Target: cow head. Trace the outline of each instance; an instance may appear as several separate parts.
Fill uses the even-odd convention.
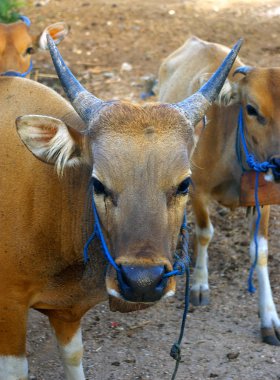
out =
[[[20,136],[29,149],[40,159],[49,162],[55,163],[60,174],[66,166],[86,161],[92,165],[92,177],[93,193],[103,232],[111,253],[120,269],[117,274],[114,268],[109,266],[106,276],[106,284],[109,295],[115,299],[139,304],[155,302],[161,298],[173,295],[175,291],[175,278],[164,279],[164,274],[172,270],[173,256],[176,249],[178,234],[183,219],[191,173],[191,156],[194,146],[193,126],[201,118],[217,95],[236,56],[241,44],[237,45],[229,55],[221,67],[200,91],[176,105],[160,104],[149,104],[144,107],[124,102],[105,102],[88,93],[75,78],[65,64],[51,39],[49,40],[50,49],[58,75],[69,99],[78,113],[84,121],[86,126],[84,130],[75,131],[71,130],[59,120],[38,116],[26,116],[18,119],[17,126]]]
[[[279,182],[280,180],[280,85],[280,68],[255,68],[247,67],[245,68],[237,69],[236,72],[241,74],[242,78],[238,83],[238,90],[240,101],[242,105],[249,148],[254,154],[259,161],[269,161],[276,166],[272,170],[272,179]]]
[[[220,103],[226,106],[234,104],[240,104],[243,112],[245,133],[249,151],[254,154],[255,157],[259,162],[268,161],[276,166],[265,176],[269,180],[280,181],[280,85],[280,68],[258,68],[246,66],[242,66],[237,68],[234,73],[235,81],[228,80],[222,91],[223,95],[220,99]]]
[[[13,72],[24,73],[28,71],[31,61],[31,56],[38,48],[45,49],[47,48],[46,35],[49,34],[53,37],[56,43],[58,43],[68,34],[69,28],[65,23],[61,22],[53,24],[47,27],[43,32],[36,36],[31,36],[29,28],[29,24],[24,21],[20,21],[10,24],[0,24],[0,73]]]

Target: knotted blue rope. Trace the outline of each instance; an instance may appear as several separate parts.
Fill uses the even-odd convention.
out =
[[[0,73],[0,76],[17,77],[25,77],[32,71],[33,67],[33,64],[31,59],[30,64],[26,72],[22,73],[15,71],[5,71],[7,72]],[[22,21],[29,27],[30,27],[31,23],[30,19],[27,17],[22,15],[18,18]]]
[[[181,275],[185,274],[186,271],[189,266],[189,262],[188,249],[187,240],[185,237],[187,233],[187,229],[186,212],[185,212],[179,235],[179,240],[181,240],[180,245],[180,249],[176,251],[174,255],[175,261],[173,265],[173,269],[174,270],[167,273],[162,277],[167,278],[173,276]]]
[[[236,151],[238,160],[242,168],[242,171],[245,172],[246,170],[243,165],[242,161],[242,157],[240,143],[241,140],[243,150],[244,150],[246,162],[250,169],[256,172],[255,187],[254,194],[257,213],[257,217],[255,225],[254,237],[255,249],[255,257],[254,261],[251,266],[248,278],[248,291],[253,294],[256,290],[253,284],[253,277],[256,267],[258,259],[258,236],[259,228],[261,217],[260,205],[258,196],[259,178],[259,173],[266,173],[270,168],[272,169],[277,166],[268,161],[260,162],[257,160],[253,154],[249,152],[246,141],[244,130],[244,121],[242,107],[241,107],[239,112],[238,121],[238,125],[236,141]]]
[[[175,260],[173,266],[173,270],[163,275],[163,278],[186,274],[185,299],[185,304],[182,319],[179,338],[177,342],[173,344],[169,355],[176,360],[175,368],[171,380],[175,380],[176,375],[181,359],[181,347],[180,347],[184,332],[188,312],[189,302],[190,276],[188,248],[187,227],[186,212],[185,212],[179,235],[179,244],[174,256]],[[95,238],[100,240],[102,249],[106,260],[114,267],[116,271],[120,271],[120,269],[111,255],[102,231],[101,225],[94,199],[92,195],[92,206],[94,217],[94,228],[93,232],[87,241],[84,247],[83,254],[85,263],[87,263],[89,259],[88,249]]]

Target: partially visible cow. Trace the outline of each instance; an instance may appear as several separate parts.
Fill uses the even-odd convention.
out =
[[[58,75],[68,97],[79,116],[63,98],[50,89],[35,82],[18,78],[0,78],[1,136],[1,158],[0,211],[1,215],[0,246],[0,380],[27,380],[27,361],[25,355],[26,324],[28,309],[32,307],[46,314],[56,333],[67,380],[84,380],[82,364],[82,344],[80,321],[86,311],[109,296],[116,310],[128,311],[149,305],[164,297],[172,296],[175,291],[175,277],[163,278],[172,269],[178,234],[185,210],[190,176],[190,159],[194,147],[193,126],[199,121],[219,92],[238,52],[240,42],[232,51],[213,77],[193,96],[177,104],[150,104],[143,106],[117,101],[103,101],[88,93],[72,75],[50,38],[50,49]],[[100,245],[95,242],[87,265],[83,260],[83,245],[94,228],[91,206],[93,195],[105,238],[118,268],[118,275],[112,265],[107,266]],[[54,172],[52,165],[55,165],[60,178]],[[15,119],[19,138],[14,127]]]
[[[28,77],[31,67],[31,57],[39,48],[44,50],[47,48],[46,35],[50,34],[57,44],[65,38],[69,31],[67,24],[60,22],[47,26],[39,35],[32,35],[30,31],[30,26],[27,18],[23,17],[23,20],[9,24],[0,23],[0,75],[3,75],[8,72],[24,74],[26,72]]]
[[[238,57],[216,103],[211,106],[207,113],[206,126],[204,130],[201,122],[196,128],[196,134],[200,137],[195,151],[192,157],[192,177],[195,189],[191,197],[193,209],[196,221],[196,253],[197,257],[194,272],[191,298],[193,305],[206,305],[209,301],[209,292],[207,263],[208,257],[207,249],[213,235],[214,230],[209,217],[208,203],[214,199],[226,207],[233,209],[239,206],[241,176],[244,169],[248,171],[243,148],[240,143],[237,133],[238,115],[241,107],[245,124],[245,132],[248,148],[260,162],[265,161],[273,162],[275,166],[271,173],[266,174],[266,180],[279,180],[280,146],[280,68],[259,68],[245,67]],[[177,102],[192,94],[210,74],[215,71],[219,61],[225,57],[229,49],[223,45],[207,42],[192,36],[185,44],[169,56],[163,63],[159,72],[159,99],[163,102]],[[259,309],[262,337],[264,342],[274,345],[280,345],[280,322],[273,299],[267,266],[268,246],[267,242],[269,213],[269,205],[261,208],[261,219],[258,240],[259,249],[257,267],[257,271],[259,286]],[[255,244],[253,239],[255,224],[255,216],[252,212],[249,223],[251,236],[250,251],[252,263],[255,259]],[[241,158],[239,160],[237,152],[239,150]]]

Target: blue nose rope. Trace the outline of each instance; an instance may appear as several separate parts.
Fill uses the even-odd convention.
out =
[[[89,238],[84,247],[84,261],[87,263],[89,259],[88,250],[90,245],[94,239],[94,238],[98,238],[100,240],[103,253],[106,259],[114,268],[117,272],[121,270],[120,269],[119,267],[116,263],[111,255],[104,237],[101,226],[99,217],[97,211],[93,195],[92,197],[92,206],[94,217],[95,224],[94,226],[94,230],[92,234]]]
[[[186,218],[186,212],[185,212],[179,235],[178,248],[174,254],[175,261],[173,265],[173,270],[163,275],[163,278],[168,278],[174,276],[186,274],[185,297],[185,302],[181,325],[179,338],[177,342],[173,344],[170,353],[170,355],[176,362],[175,368],[171,380],[175,380],[178,369],[181,359],[181,341],[182,341],[188,312],[189,304],[190,275],[188,249],[187,225]],[[89,259],[88,251],[92,242],[96,237],[100,240],[103,253],[106,259],[114,268],[118,272],[120,271],[120,267],[116,263],[111,255],[104,237],[94,199],[92,195],[92,206],[95,224],[93,232],[85,244],[83,252],[84,262],[87,263]]]
[[[254,193],[256,207],[257,213],[257,217],[255,225],[254,237],[255,249],[255,257],[254,261],[251,266],[248,278],[248,291],[253,294],[256,290],[253,284],[253,277],[256,267],[258,259],[258,236],[259,228],[261,217],[260,205],[258,196],[259,178],[259,173],[266,173],[270,169],[276,168],[276,166],[268,161],[260,162],[255,158],[253,154],[249,152],[246,141],[244,130],[244,121],[242,108],[240,108],[238,119],[238,125],[236,141],[236,152],[238,160],[242,168],[242,171],[245,172],[246,170],[243,165],[241,152],[240,141],[241,140],[243,150],[245,154],[246,162],[250,169],[256,172],[255,186]]]
[[[26,72],[22,73],[16,71],[12,71],[12,70],[0,73],[0,76],[16,77],[20,77],[24,78],[25,77],[32,71],[33,67],[33,64],[31,59],[30,64]],[[22,21],[29,27],[30,27],[31,23],[30,19],[27,17],[22,15],[18,18]]]
[[[120,271],[119,267],[114,260],[109,250],[103,234],[101,226],[94,199],[92,195],[92,206],[94,217],[95,224],[93,232],[85,244],[83,252],[84,262],[87,263],[89,259],[88,251],[89,247],[94,239],[97,238],[100,240],[103,252],[105,257],[109,263],[113,266],[116,271]],[[167,278],[173,276],[181,275],[185,274],[186,268],[189,264],[189,260],[187,251],[187,247],[183,247],[185,256],[181,258],[177,251],[174,256],[175,257],[175,261],[173,266],[173,270],[165,274],[164,274],[163,278]],[[187,230],[186,219],[186,214],[184,214],[184,219],[181,228],[179,238],[183,232]]]

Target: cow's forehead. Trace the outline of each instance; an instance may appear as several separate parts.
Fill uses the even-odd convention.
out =
[[[160,186],[168,187],[181,181],[190,174],[190,159],[188,150],[182,140],[179,141],[172,137],[168,138],[148,139],[139,143],[134,137],[119,138],[119,135],[115,135],[111,141],[106,143],[104,140],[95,142],[93,152],[93,174],[97,177],[109,187],[120,191],[129,184],[136,185],[140,183],[144,183],[148,186],[156,187],[156,182]]]
[[[120,190],[123,185],[131,181],[136,184],[139,181],[145,181],[146,184],[158,183],[162,186],[170,186],[173,182],[177,183],[188,175],[190,171],[190,152],[194,144],[193,135],[192,131],[186,130],[186,122],[182,116],[175,110],[168,113],[164,107],[156,105],[143,108],[135,107],[139,109],[140,113],[136,112],[131,119],[127,117],[122,120],[117,119],[119,124],[118,127],[106,126],[107,130],[97,134],[93,140],[93,144],[94,174],[101,180],[109,181],[107,185]],[[114,121],[115,114],[109,119]],[[184,122],[184,127],[180,124]]]
[[[19,52],[24,49],[32,42],[32,39],[28,32],[28,29],[25,23],[21,22],[16,22],[18,23],[6,24],[0,24],[0,50],[4,50],[7,43],[12,43],[16,48]]]
[[[0,35],[2,36],[5,34],[18,34],[23,33],[28,31],[28,29],[27,25],[23,22],[19,22],[8,24],[1,24],[0,22]]]
[[[166,135],[174,132],[185,136],[192,131],[185,117],[176,109],[166,104],[161,104],[153,103],[142,106],[124,102],[117,102],[105,108],[105,109],[94,123],[93,128],[95,134],[109,135],[114,133],[123,134],[125,138],[128,135],[140,138],[145,138],[148,134]]]

